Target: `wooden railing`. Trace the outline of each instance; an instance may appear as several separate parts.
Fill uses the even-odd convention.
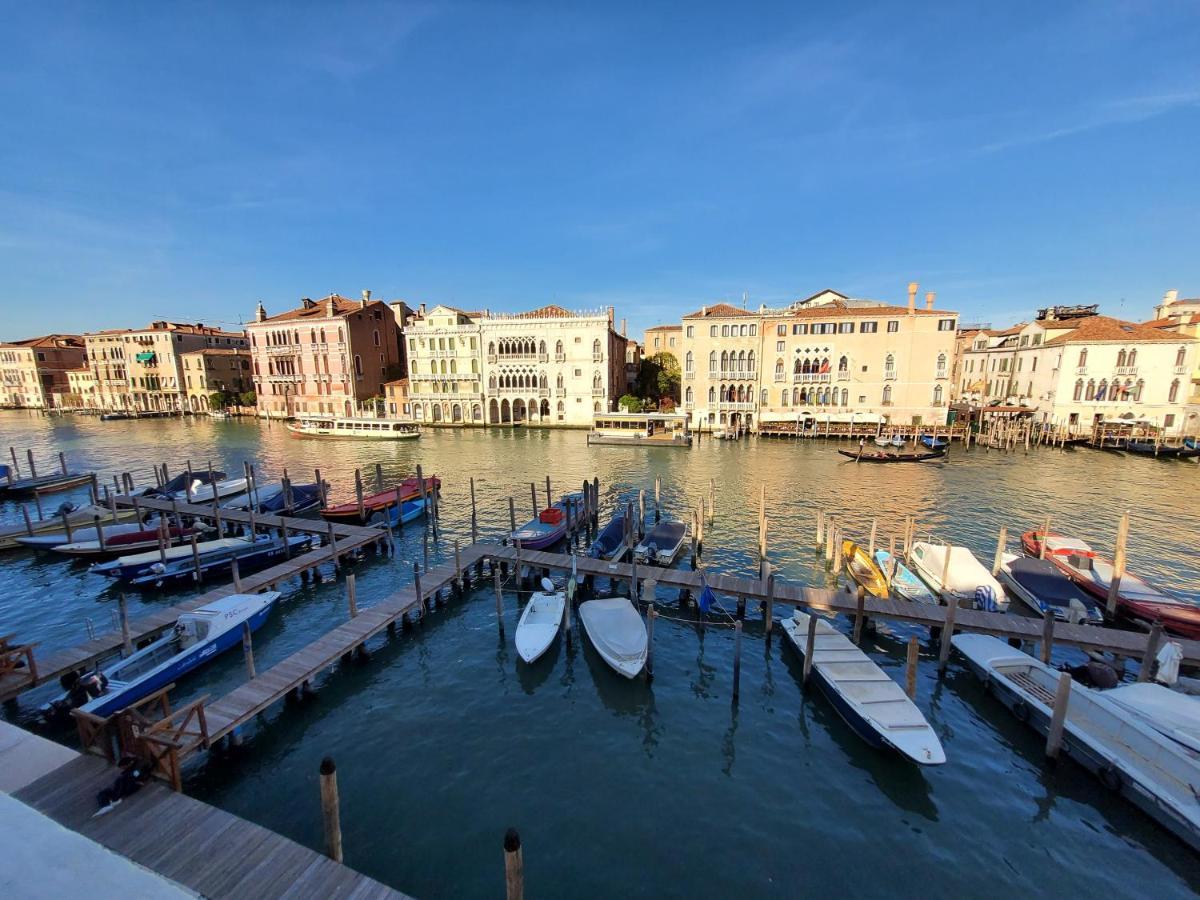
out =
[[[37,683],[37,667],[33,652],[36,644],[12,644],[13,635],[0,637],[0,678],[7,676],[26,677],[29,687]]]

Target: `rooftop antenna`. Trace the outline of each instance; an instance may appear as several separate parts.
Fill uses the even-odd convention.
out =
[[[743,307],[744,311],[747,307],[748,299],[748,292],[743,291]]]

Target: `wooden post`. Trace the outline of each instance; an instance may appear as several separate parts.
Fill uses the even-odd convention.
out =
[[[318,467],[314,472],[315,483],[318,489],[318,495],[320,499],[320,508],[323,509],[327,506],[327,487],[321,477],[321,472]]]
[[[66,475],[68,474],[68,470],[65,458],[65,454],[61,450],[58,454],[60,465],[61,474]]]
[[[499,632],[503,635],[504,631],[501,576],[499,567],[498,566],[493,569],[494,590],[495,594],[497,621]]]
[[[874,557],[877,534],[877,517],[873,517],[872,520],[869,539],[868,555],[873,561]]]
[[[32,448],[27,449],[27,455],[30,477],[36,479],[37,477],[37,473]]]
[[[645,534],[645,493],[644,489],[639,489],[638,500],[637,536],[640,540]]]
[[[896,551],[896,537],[893,533],[889,539],[889,559],[887,577],[890,586],[894,581],[899,561]]]
[[[645,667],[648,680],[653,678],[653,644],[654,622],[657,617],[655,605],[651,601],[647,613],[647,657]],[[569,616],[569,609],[566,611]],[[568,637],[570,633],[568,629]]]
[[[817,548],[822,547],[825,542],[824,534],[825,524],[825,514],[823,510],[818,509],[816,515],[816,525],[815,544]]]
[[[43,521],[45,518],[42,505],[41,496],[41,492],[35,488],[34,493],[34,499],[39,521]]]
[[[214,498],[212,512],[216,534],[217,539],[223,538],[223,531],[220,507]]]
[[[335,528],[333,522],[327,522],[327,540],[330,551],[330,557],[334,566],[335,572],[340,568],[337,549]]]
[[[1161,621],[1156,620],[1153,624],[1147,639],[1146,649],[1140,663],[1137,682],[1145,682],[1150,680],[1151,670],[1154,664],[1162,634],[1162,628]]]
[[[356,618],[358,614],[356,595],[356,578],[355,574],[351,573],[346,576],[346,588],[349,614],[351,619]]]
[[[326,855],[338,863],[343,862],[343,854],[338,789],[335,764],[332,758],[327,756],[320,763],[320,790]]]
[[[534,520],[538,519],[539,513],[537,496],[536,485],[534,482],[530,482],[532,511],[532,517]]]
[[[742,620],[739,619],[734,622],[735,640],[733,666],[733,679],[732,698],[735,702],[738,700],[740,692],[740,673],[743,624]]]
[[[766,513],[765,509],[766,495],[766,488],[765,482],[760,485],[760,500],[758,518],[758,553],[760,561],[766,557]]]
[[[32,527],[32,523],[27,504],[22,504],[21,508],[27,535],[33,535],[34,532]]]
[[[360,468],[355,468],[355,489],[358,517],[360,524],[365,520],[364,494]]]
[[[1069,673],[1064,672],[1059,675],[1051,721],[1048,730],[1045,754],[1049,759],[1057,759],[1061,746],[1063,733],[1071,689],[1071,677]]]
[[[280,536],[281,537],[283,553],[286,560],[291,560],[291,550],[289,530],[286,519],[281,519]]]
[[[383,479],[382,466],[378,461],[375,465],[375,474],[376,492],[382,492],[383,488]]]
[[[418,605],[424,610],[424,594],[421,583],[420,570],[418,564],[414,561],[413,565],[414,581],[414,589]]]
[[[915,699],[919,648],[917,636],[913,635],[908,639],[906,666],[906,692],[910,699]]]
[[[509,496],[508,500],[509,504],[510,524],[510,534],[516,532],[515,505],[514,497]]]
[[[825,545],[825,560],[827,564],[832,564],[833,556],[834,534],[834,524],[832,517],[826,518]]]
[[[506,900],[523,900],[524,885],[523,874],[523,858],[520,838],[516,829],[510,827],[505,833],[503,845],[504,849],[506,896]]]
[[[232,580],[234,587],[236,593],[242,593],[242,585],[240,577],[239,563],[235,556],[231,561],[231,568]]]
[[[993,577],[997,576],[1001,569],[1002,563],[1002,556],[1006,548],[1007,534],[1007,530],[1006,526],[1001,526],[998,536],[997,547],[995,552],[993,564],[991,572]]]
[[[1046,546],[1050,531],[1050,517],[1047,515],[1044,520],[1042,531],[1042,538],[1039,544],[1039,548],[1038,559],[1044,559],[1046,554]]]
[[[947,665],[954,629],[954,624],[957,607],[957,600],[953,597],[947,597],[947,602],[945,622],[942,631],[939,649],[939,657],[938,666],[939,674],[943,672]]]
[[[944,543],[945,554],[940,583],[941,591],[940,591],[947,600],[948,605],[953,598],[947,588],[950,564],[952,555],[952,547],[948,543]]]
[[[865,619],[865,587],[861,584],[857,586],[856,597],[856,609],[853,630],[853,640],[856,645],[860,643],[863,626]]]
[[[553,504],[550,475],[545,475],[546,485],[547,507],[553,506]]]
[[[470,479],[471,513],[471,539],[473,544],[478,542],[477,527],[477,512],[475,488],[475,483],[473,475]]]
[[[455,576],[460,592],[464,586],[464,574],[461,562],[460,543],[456,537],[454,544]]]
[[[807,686],[813,662],[813,655],[815,651],[815,638],[817,622],[815,612],[810,609],[809,614],[805,652],[803,666],[802,685]]]
[[[655,478],[654,499],[655,509],[655,520],[656,524],[660,521],[661,517],[660,490],[660,476],[656,475]]]
[[[843,564],[843,538],[840,523],[836,528],[834,542],[834,555],[833,570],[835,574],[841,572]]]
[[[165,566],[167,558],[166,555],[166,550],[168,538],[168,529],[166,517],[160,515],[158,522],[158,532],[157,539],[160,559],[160,563]]]
[[[133,646],[131,638],[129,622],[127,598],[125,592],[120,592],[118,596],[118,603],[119,619],[122,636],[123,652],[126,657],[132,655],[133,651]]]
[[[100,497],[99,484],[97,474],[93,472],[90,477],[90,492],[92,504],[96,506],[100,505]]]
[[[1055,624],[1055,617],[1052,609],[1048,609],[1044,612],[1043,619],[1043,625],[1040,652],[1041,661],[1045,664],[1050,665],[1053,643],[1053,636]]]
[[[242,643],[248,680],[256,678],[256,671],[254,659],[251,630],[248,622],[242,622]]]
[[[1110,619],[1116,615],[1120,589],[1120,584],[1124,574],[1126,562],[1126,550],[1129,528],[1129,512],[1124,512],[1119,523],[1113,565],[1113,573],[1106,600],[1106,610]]]
[[[193,532],[190,537],[190,541],[192,552],[195,578],[198,584],[202,581],[202,574],[200,556],[197,544],[197,535]]]
[[[768,571],[766,582],[766,598],[764,602],[764,630],[769,640],[773,626],[773,607],[775,592],[775,576],[773,571]],[[770,565],[769,562],[767,565],[769,570]]]
[[[70,517],[68,512],[64,511],[61,516],[63,521],[64,528],[67,540],[67,543],[73,543],[73,527],[71,523]]]
[[[106,542],[107,540],[104,534],[101,518],[99,514],[93,515],[93,524],[97,537],[98,546],[102,552],[107,550]]]

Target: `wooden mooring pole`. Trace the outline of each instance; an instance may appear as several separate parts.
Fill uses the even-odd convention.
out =
[[[919,652],[919,643],[916,635],[911,635],[908,641],[906,663],[906,692],[910,699],[915,699],[917,679]]]
[[[252,636],[250,626],[248,622],[242,622],[242,643],[248,680],[256,678],[256,671],[253,651]]]
[[[320,764],[320,790],[326,855],[338,863],[343,862],[343,853],[338,790],[335,764],[333,758],[326,756]]]
[[[1055,696],[1053,711],[1047,735],[1045,754],[1049,759],[1057,759],[1062,743],[1062,738],[1068,707],[1071,688],[1071,677],[1069,673],[1064,672],[1060,674]]]
[[[518,832],[515,828],[508,828],[505,834],[503,843],[505,868],[506,900],[523,900],[524,887],[522,846]]]

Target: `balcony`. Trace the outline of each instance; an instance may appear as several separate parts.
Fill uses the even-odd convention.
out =
[[[592,357],[592,361],[595,363],[602,362],[604,358],[602,353],[596,354],[598,353],[593,353]]]
[[[1087,365],[1076,366],[1075,374],[1080,375],[1087,375]]]
[[[885,369],[883,374],[884,380],[891,381],[897,380],[898,376],[896,370],[892,369]]]
[[[538,353],[537,356],[537,361],[540,363],[549,363],[549,354],[545,353]]]
[[[1137,374],[1137,366],[1117,366],[1115,372],[1117,376],[1132,376]]]
[[[601,398],[605,396],[605,389],[601,387],[593,387],[591,393],[594,398]]]
[[[1182,365],[1173,367],[1173,373],[1177,375],[1187,374],[1187,367]]]
[[[719,378],[726,380],[754,380],[756,377],[756,372],[753,370],[748,371],[744,370],[721,370]]]
[[[756,410],[756,404],[751,401],[739,402],[733,401],[718,402],[718,409],[722,411],[747,412],[752,412]]]
[[[567,392],[566,391],[565,387],[557,387],[555,390],[555,396],[558,398],[565,398]]]
[[[850,376],[848,370],[839,370],[837,373],[836,380],[839,382],[847,382],[850,380]]]
[[[823,373],[793,373],[793,383],[827,383],[831,381],[831,374],[827,372]]]
[[[550,394],[550,389],[547,387],[542,387],[538,389],[538,396],[541,398],[549,398]]]
[[[556,353],[554,356],[554,361],[560,363],[566,361],[566,353]]]
[[[268,345],[264,348],[268,354],[272,355],[291,354],[296,354],[300,352],[300,346],[297,344],[285,344],[281,345]]]
[[[684,408],[685,412],[692,412],[694,408],[694,404],[691,402],[684,402]]]
[[[948,378],[948,374],[947,370],[943,369],[938,369],[935,374],[935,380],[945,380]]]
[[[689,381],[694,380],[695,376],[695,371],[688,371],[684,373],[684,379]]]

